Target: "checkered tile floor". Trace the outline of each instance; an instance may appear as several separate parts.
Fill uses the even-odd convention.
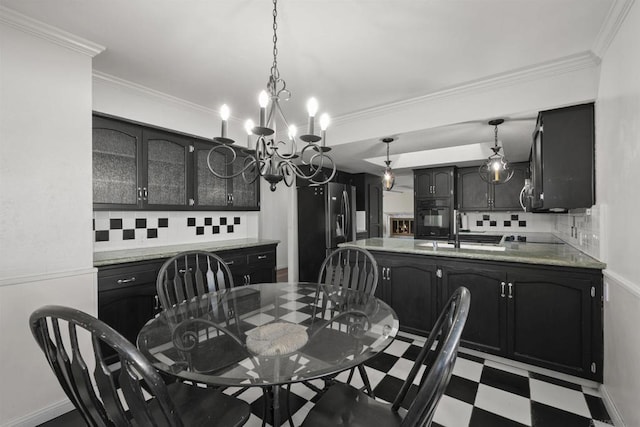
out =
[[[463,426],[479,427],[484,426],[535,426],[539,427],[604,426],[613,424],[597,390],[583,386],[459,352],[450,383],[438,406],[432,426],[454,427]],[[386,401],[391,401],[398,391],[424,341],[422,337],[401,333],[384,352],[367,363],[367,372],[377,398]],[[317,397],[313,391],[301,384],[293,384],[291,402],[294,424],[299,425],[312,407]],[[238,396],[251,404],[253,413],[247,427],[261,426],[263,398],[260,389],[250,388]],[[363,386],[357,372],[351,385]],[[348,374],[344,373],[337,378],[344,380]],[[228,389],[229,394],[236,390]]]

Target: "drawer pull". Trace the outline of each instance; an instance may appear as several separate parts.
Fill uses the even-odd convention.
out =
[[[194,270],[191,268],[187,268],[189,269],[179,269],[179,273],[182,274],[186,273],[188,270],[188,272],[192,272]]]
[[[267,257],[267,255],[260,255],[256,258],[259,260],[266,259]]]
[[[137,281],[135,277],[130,277],[132,278],[124,279],[119,279],[117,280],[117,284],[123,284]]]
[[[229,266],[234,264],[236,262],[234,261],[225,261],[225,264]]]

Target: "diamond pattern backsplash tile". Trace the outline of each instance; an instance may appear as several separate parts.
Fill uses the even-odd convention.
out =
[[[257,236],[259,212],[162,212],[96,211],[93,218],[94,238],[94,251],[98,252],[103,251],[156,246],[247,238]]]

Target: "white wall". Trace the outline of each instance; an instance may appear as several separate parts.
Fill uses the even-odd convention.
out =
[[[609,299],[605,304],[605,348],[604,385],[607,393],[613,400],[626,425],[631,426],[640,426],[640,407],[637,402],[640,389],[640,335],[637,328],[640,323],[640,269],[637,246],[640,241],[640,230],[632,220],[640,210],[639,188],[640,182],[640,51],[637,44],[640,40],[640,5],[634,3],[625,20],[603,58],[598,96],[596,104],[596,144],[597,200],[600,210],[601,251],[603,260],[607,263],[605,281],[609,289]]]
[[[28,328],[28,317],[35,308],[54,303],[72,306],[95,315],[97,311],[96,276],[93,266],[91,223],[92,218],[91,121],[91,53],[75,50],[18,29],[6,11],[0,9],[0,93],[0,365],[4,374],[0,386],[0,425],[33,425],[50,418],[51,414],[69,409],[66,398]],[[29,22],[21,22],[17,27],[29,26]]]
[[[261,205],[259,235],[260,238],[279,240],[280,242],[277,247],[277,269],[287,268],[289,264],[289,253],[290,247],[289,236],[291,200],[292,194],[295,190],[295,186],[289,188],[282,182],[278,184],[274,193],[270,189],[270,184],[264,180],[261,180]],[[292,214],[297,217],[297,211]]]

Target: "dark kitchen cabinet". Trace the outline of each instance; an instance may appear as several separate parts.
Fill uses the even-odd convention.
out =
[[[468,318],[462,338],[465,346],[523,362],[602,382],[602,276],[600,271],[541,266],[531,267],[519,264],[494,263],[477,261],[472,263],[455,261],[443,264],[442,297],[444,302],[458,286],[466,286],[470,291],[472,300]]]
[[[508,274],[507,309],[509,346],[508,353],[512,358],[528,363],[537,363],[554,370],[602,381],[602,338],[601,307],[602,303],[601,278],[591,274],[577,274],[560,271],[548,271],[525,269],[512,269]]]
[[[442,289],[443,301],[447,300],[459,286],[465,286],[471,292],[471,304],[466,324],[462,336],[463,343],[476,349],[505,356],[507,351],[507,337],[506,306],[503,302],[502,295],[506,286],[506,273],[498,269],[492,269],[463,262],[454,262],[446,263],[443,268]]]
[[[366,211],[366,233],[357,233],[357,239],[365,238],[383,237],[383,190],[380,176],[362,173],[353,175],[353,182],[356,188],[356,211]]]
[[[270,283],[276,281],[276,247],[273,245],[249,250],[238,250],[219,253],[230,268],[236,286],[263,283]]]
[[[438,268],[435,263],[430,263],[424,256],[394,255],[387,253],[375,252],[374,256],[379,265],[379,280],[376,295],[381,298],[391,306],[398,316],[401,328],[410,332],[424,334],[431,330],[437,316],[438,303]]]
[[[530,156],[531,173],[532,177],[531,208],[535,211],[559,211],[580,208],[589,208],[595,204],[594,142],[595,137],[594,122],[594,103],[544,111],[539,113]]]
[[[457,172],[457,195],[458,209],[462,211],[513,211],[522,210],[520,203],[520,193],[529,174],[528,171],[529,165],[526,163],[514,163],[509,166],[515,171],[513,177],[507,182],[503,184],[495,185],[482,180],[477,167],[458,168]]]
[[[252,181],[249,173],[246,180],[241,174],[231,179],[216,178],[207,167],[207,155],[214,142],[194,136],[98,114],[93,115],[93,186],[94,210],[259,210],[260,180]],[[211,162],[214,167],[227,175],[231,175],[241,170],[246,163],[247,154],[238,151],[238,159],[234,163],[230,150],[223,150],[212,153]]]
[[[162,309],[157,297],[156,286],[156,279],[159,271],[166,257],[152,260],[103,266],[98,268],[98,317],[122,334],[131,342],[135,344],[138,333],[144,324]],[[276,244],[272,244],[246,248],[215,252],[222,257],[230,268],[236,286],[276,281]]]
[[[471,304],[467,321],[462,336],[462,345],[469,348],[592,380],[602,382],[603,371],[602,270],[465,259],[384,252],[372,250],[380,268],[379,281],[376,296],[388,303],[398,314],[401,329],[423,335],[427,334],[443,305],[458,287],[466,286],[471,294]]]
[[[414,170],[414,185],[415,197],[420,198],[440,198],[453,197],[454,193],[455,185],[454,167],[444,167],[442,168],[435,168]]]
[[[98,269],[98,318],[120,332],[126,339],[135,344],[138,333],[145,323],[161,310],[156,290],[156,280],[157,274],[163,261],[153,260],[155,261],[120,264],[114,266],[102,267]],[[116,353],[106,347],[102,349],[112,355],[113,362],[117,358]]]
[[[143,187],[139,175],[139,171],[142,167],[142,130],[139,126],[106,118],[93,116],[93,132],[92,133],[93,193],[94,207],[102,207],[110,209],[135,209],[141,204]]]
[[[188,184],[191,176],[190,153],[193,149],[193,141],[185,137],[167,132],[143,127],[143,166],[142,170],[143,180],[143,204],[146,209],[172,209],[188,207],[193,201],[189,193],[190,189]]]
[[[255,172],[252,168],[246,169],[243,177],[242,171],[251,160],[248,154],[241,152],[236,153],[237,158],[233,162],[233,153],[224,147],[211,151],[212,147],[217,146],[212,142],[196,141],[194,145],[194,205],[197,209],[212,210],[258,210],[260,205],[259,180],[251,181],[255,176]],[[229,176],[239,173],[236,177],[229,179],[216,177],[208,168],[208,160],[213,169]]]

